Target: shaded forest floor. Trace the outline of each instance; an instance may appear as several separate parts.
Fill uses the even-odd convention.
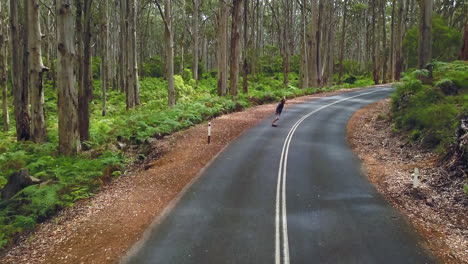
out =
[[[152,143],[153,150],[143,164],[133,166],[124,176],[107,184],[94,197],[78,202],[74,207],[63,210],[55,217],[39,226],[33,233],[21,237],[14,246],[7,251],[0,260],[1,263],[116,263],[134,243],[141,239],[144,231],[159,216],[163,214],[165,208],[170,208],[187,186],[199,176],[205,166],[230,143],[246,130],[274,113],[277,104],[269,104],[250,108],[245,111],[222,116],[212,120],[212,143],[207,146],[207,127],[206,122]],[[295,104],[334,94],[352,91],[347,89],[333,92],[301,97],[289,100],[286,104]]]
[[[348,125],[348,137],[350,145],[359,156],[363,163],[364,168],[369,178],[390,203],[408,217],[412,224],[427,241],[427,247],[444,263],[468,263],[468,196],[463,193],[463,179],[450,176],[439,163],[437,156],[417,145],[408,143],[402,135],[392,132],[392,124],[388,117],[390,109],[390,98],[373,104],[356,112],[351,119]],[[412,174],[415,168],[419,169],[422,180],[421,185],[415,190],[412,186]]]

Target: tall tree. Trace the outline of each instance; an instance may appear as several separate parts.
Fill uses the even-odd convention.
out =
[[[127,60],[128,65],[127,70],[127,108],[132,108],[140,104],[139,93],[138,75],[137,52],[136,26],[137,12],[136,0],[127,0],[127,12],[128,28],[127,32],[128,36],[126,45],[127,45]]]
[[[101,0],[101,35],[102,33],[101,42],[101,79],[102,101],[102,116],[106,116],[107,102],[107,90],[109,86],[109,75],[110,71],[109,62],[109,45],[110,47],[109,38],[109,4],[108,0]]]
[[[394,76],[395,80],[399,81],[401,77],[401,73],[403,69],[403,40],[405,32],[405,24],[407,9],[407,0],[398,0],[398,21],[396,26],[395,41],[395,55]]]
[[[309,65],[308,63],[309,77],[309,87],[316,87],[319,85],[318,66],[318,55],[317,57],[319,47],[319,43],[317,43],[318,25],[318,5],[317,0],[311,0],[311,9],[310,22],[308,38],[309,50],[308,58]]]
[[[301,63],[300,84],[300,88],[305,88],[309,85],[309,81],[308,76],[309,78],[308,67],[308,57],[307,34],[307,23],[306,6],[307,0],[303,0],[298,4],[300,4],[301,20],[301,43],[300,48],[301,46],[301,53],[300,51],[301,57]]]
[[[127,56],[128,56],[127,47],[127,32],[128,28],[127,11],[127,0],[120,0],[120,35],[119,33],[120,41],[120,48],[121,52],[119,52],[119,59],[118,72],[120,91],[127,94],[127,85],[126,74],[128,61]],[[128,103],[127,106],[128,109]]]
[[[48,68],[43,65],[42,57],[41,44],[42,36],[40,28],[39,13],[39,0],[27,0],[28,9],[28,39],[29,67],[29,90],[31,94],[31,118],[32,140],[35,142],[44,142],[46,139],[46,128],[44,110],[44,100],[43,77],[43,73],[49,70]]]
[[[459,58],[461,60],[468,60],[468,19],[467,17],[467,22],[465,23],[463,39],[463,44],[461,50],[461,52]]]
[[[3,126],[3,130],[8,132],[10,123],[9,117],[8,106],[8,101],[7,78],[7,50],[8,44],[6,15],[7,13],[6,9],[1,0],[0,2],[0,86],[2,97],[2,104]]]
[[[166,76],[168,84],[168,102],[169,106],[174,106],[176,103],[176,98],[174,82],[174,39],[173,41],[174,36],[173,32],[172,23],[173,18],[172,15],[172,6],[170,0],[164,0],[164,12],[158,0],[155,1],[155,2],[159,10],[161,16],[164,22],[164,26],[165,30],[164,33],[166,56]]]
[[[249,53],[248,55],[249,49],[249,37],[248,39],[249,33],[249,5],[250,5],[249,1],[244,0],[244,5],[243,12],[244,16],[243,21],[244,21],[243,30],[243,64],[242,69],[243,89],[243,93],[246,94],[248,93],[248,77],[247,77],[249,70],[249,58],[248,60]]]
[[[394,53],[395,37],[395,10],[396,0],[392,0],[392,7],[391,24],[390,43],[390,78],[391,82],[394,82],[395,78],[394,71],[395,55]]]
[[[419,49],[419,53],[418,60],[419,68],[424,68],[430,61],[432,57],[432,22],[433,4],[433,0],[419,0],[420,12],[420,28]]]
[[[386,83],[387,81],[387,64],[388,66],[387,59],[387,44],[386,23],[386,17],[385,10],[387,1],[385,0],[381,0],[380,3],[381,18],[382,26],[381,24],[382,34],[382,50],[381,54],[382,62],[382,83]]]
[[[378,35],[376,28],[378,21],[378,19],[376,13],[377,4],[377,0],[373,0],[371,1],[372,15],[371,23],[372,47],[372,56],[373,74],[373,78],[374,84],[379,84],[379,69],[378,52],[378,48],[379,44]]]
[[[231,33],[231,45],[230,52],[231,50],[230,59],[230,94],[234,96],[238,94],[239,67],[240,47],[240,35],[239,31],[240,17],[240,8],[244,0],[233,0],[232,22]]]
[[[343,12],[342,21],[340,49],[339,62],[339,77],[338,79],[340,83],[342,82],[342,78],[344,69],[343,65],[344,55],[345,44],[346,32],[347,12],[348,12],[347,8],[348,2],[350,0],[344,0]]]
[[[192,0],[193,6],[193,62],[192,67],[193,73],[193,79],[197,81],[198,81],[198,77],[199,51],[199,19],[200,21],[199,12],[200,0]]]
[[[73,155],[80,151],[80,138],[78,124],[78,103],[77,92],[75,88],[75,77],[73,64],[75,52],[74,47],[74,27],[72,9],[73,5],[71,0],[57,0],[56,4],[57,24],[57,61],[58,65],[57,69],[58,101],[59,152],[66,155]]]
[[[217,46],[218,54],[217,59],[218,57],[218,95],[222,96],[226,95],[227,87],[227,74],[228,69],[227,64],[227,38],[228,8],[225,0],[219,0],[219,4],[218,27],[218,41]]]
[[[89,132],[90,118],[89,105],[92,99],[93,94],[91,60],[92,60],[91,53],[91,37],[92,9],[91,11],[92,4],[92,0],[84,0],[83,12],[84,18],[84,23],[83,38],[83,47],[82,76],[80,76],[82,86],[79,87],[78,94],[78,111],[79,129],[80,137],[81,141],[85,141],[89,140]]]
[[[16,128],[17,140],[20,141],[30,140],[31,136],[30,133],[30,117],[28,107],[29,103],[28,86],[23,83],[24,78],[23,77],[23,51],[24,45],[21,45],[21,31],[19,19],[20,13],[20,1],[10,1],[10,27],[11,39],[12,77],[13,75],[12,83],[14,99],[14,112],[16,124]],[[25,31],[24,27],[22,30]]]

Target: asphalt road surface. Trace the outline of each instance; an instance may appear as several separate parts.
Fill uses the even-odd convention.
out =
[[[359,160],[351,151],[346,141],[346,125],[353,112],[368,104],[387,97],[393,90],[389,87],[377,87],[319,99],[285,108],[276,128],[271,126],[271,118],[265,120],[242,135],[217,157],[168,214],[148,231],[144,239],[131,250],[122,263],[159,263],[163,264],[182,263],[212,264],[233,263],[287,263],[436,263],[435,259],[420,246],[421,240],[405,219],[381,197],[362,173]]]

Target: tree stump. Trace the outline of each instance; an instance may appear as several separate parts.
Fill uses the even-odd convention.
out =
[[[23,189],[31,185],[35,184],[39,184],[41,181],[38,179],[29,175],[29,173],[27,169],[22,169],[18,172],[13,173],[9,176],[7,184],[4,187],[1,192],[1,198],[5,200],[9,199],[15,195],[17,193]]]

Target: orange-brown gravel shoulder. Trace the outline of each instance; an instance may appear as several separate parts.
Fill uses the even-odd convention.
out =
[[[206,123],[175,134],[163,140],[158,140],[152,145],[156,156],[161,156],[154,160],[150,160],[143,166],[146,170],[133,171],[103,187],[95,196],[61,212],[58,216],[40,225],[32,235],[25,236],[0,259],[0,263],[116,263],[134,243],[142,237],[144,231],[152,222],[184,188],[188,184],[197,177],[198,173],[221,151],[231,142],[246,130],[274,113],[276,103],[249,108],[245,111],[222,116],[211,121],[213,129],[212,144],[207,145]],[[320,97],[351,91],[356,89],[344,90],[288,100],[287,105],[301,103]]]
[[[468,263],[468,210],[466,202],[467,198],[461,189],[447,183],[444,169],[437,165],[438,158],[434,154],[415,145],[407,143],[402,136],[392,132],[390,120],[388,120],[390,100],[386,99],[368,106],[355,113],[348,124],[348,140],[355,153],[359,156],[363,163],[364,168],[369,178],[390,203],[408,217],[413,225],[427,241],[427,245],[438,258],[444,263]],[[412,187],[412,174],[415,168],[418,168],[422,177],[422,184],[415,191]]]

